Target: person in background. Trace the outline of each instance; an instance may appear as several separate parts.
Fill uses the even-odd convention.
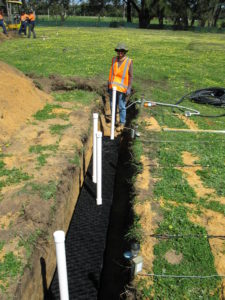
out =
[[[27,30],[27,23],[28,15],[23,11],[22,10],[20,18],[21,22],[21,25],[19,30],[19,34],[20,36],[23,31],[25,36],[26,36]]]
[[[8,35],[7,32],[4,22],[3,12],[4,11],[0,10],[0,25],[3,29],[3,33],[6,35]]]
[[[36,38],[36,34],[34,29],[35,25],[35,15],[33,11],[34,10],[30,10],[28,14],[28,19],[27,17],[29,29],[28,34],[28,38],[32,37],[31,36],[31,31],[33,34],[33,38]]]
[[[120,132],[123,130],[126,120],[126,98],[131,92],[132,83],[133,79],[133,63],[131,59],[126,56],[128,50],[127,46],[123,43],[119,43],[115,49],[117,56],[113,57],[111,66],[109,74],[108,87],[110,98],[110,106],[112,111],[112,90],[115,86],[117,90],[116,97],[116,104],[119,105],[120,124],[117,126],[116,131]]]

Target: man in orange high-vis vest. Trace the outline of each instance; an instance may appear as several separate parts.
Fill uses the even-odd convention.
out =
[[[108,86],[110,97],[110,108],[112,105],[112,90],[115,86],[117,90],[116,97],[116,104],[119,105],[120,124],[116,130],[118,131],[122,131],[124,127],[126,120],[126,96],[130,95],[133,78],[133,64],[132,60],[127,57],[126,54],[128,50],[127,46],[123,43],[119,43],[115,49],[117,56],[113,57],[109,75]]]
[[[7,31],[4,23],[3,12],[4,11],[0,10],[0,27],[4,28],[3,29],[3,33],[6,35],[7,35]]]
[[[36,34],[34,29],[35,25],[35,18],[36,20],[34,12],[31,9],[28,14],[28,27],[29,25],[28,38],[32,37],[31,36],[31,31],[33,34],[33,38],[36,38]]]
[[[26,36],[27,28],[27,23],[28,15],[23,11],[22,10],[20,18],[21,22],[21,25],[18,33],[19,33],[20,36],[23,31],[25,36]]]

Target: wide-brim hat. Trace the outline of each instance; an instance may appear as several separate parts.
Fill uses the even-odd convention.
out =
[[[120,43],[116,46],[115,51],[122,51],[122,50],[126,52],[128,52],[128,48],[124,43]]]

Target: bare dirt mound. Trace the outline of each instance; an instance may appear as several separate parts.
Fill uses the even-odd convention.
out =
[[[0,143],[6,142],[10,138],[29,118],[32,115],[38,110],[42,108],[46,102],[53,100],[50,96],[36,88],[31,79],[27,78],[23,73],[8,65],[0,61],[0,78],[1,76],[0,87],[1,91],[0,96]]]

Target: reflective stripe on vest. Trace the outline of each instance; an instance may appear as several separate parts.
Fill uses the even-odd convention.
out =
[[[128,85],[128,77],[125,84],[124,80],[125,81],[126,74],[128,76],[127,74],[129,65],[130,65],[131,61],[128,57],[127,59],[126,57],[125,64],[122,71],[123,71],[122,75],[121,80],[120,82],[114,80],[116,76],[118,80],[118,76],[114,74],[115,63],[118,62],[116,57],[114,57],[112,62],[111,71],[110,69],[111,75],[109,79],[109,88],[111,88],[114,86],[116,86],[118,91],[125,93],[127,91]],[[123,61],[122,64],[121,63],[120,68],[124,63]],[[120,79],[120,76],[119,77]]]

